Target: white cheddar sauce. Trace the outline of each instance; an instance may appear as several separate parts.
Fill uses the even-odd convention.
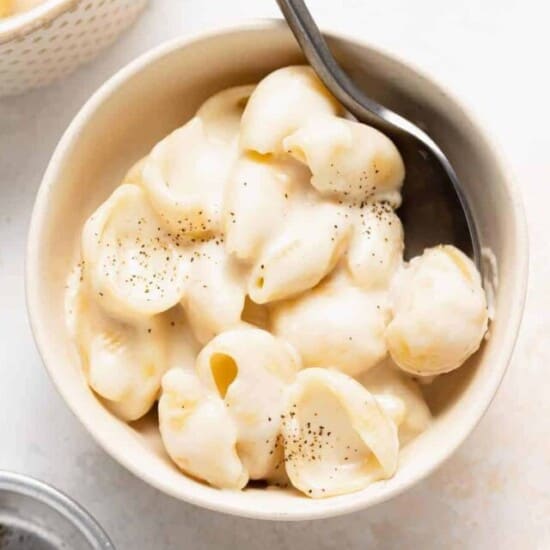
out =
[[[412,375],[427,379],[459,367],[479,347],[488,326],[487,307],[480,277],[470,259],[449,244],[432,248],[407,263],[403,260],[404,234],[397,212],[406,168],[395,145],[378,130],[350,120],[309,67],[295,66],[276,70],[257,84],[226,89],[207,99],[190,120],[161,141],[127,173],[123,181],[83,225],[79,258],[67,284],[66,315],[88,384],[110,410],[124,421],[136,420],[158,406],[159,430],[167,453],[182,472],[218,488],[240,490],[253,479],[279,486],[291,485],[310,498],[322,498],[361,490],[371,483],[394,476],[401,448],[429,427],[432,416]]]

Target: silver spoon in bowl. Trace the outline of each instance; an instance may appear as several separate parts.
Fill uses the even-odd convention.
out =
[[[408,259],[422,252],[424,248],[440,244],[453,244],[472,257],[477,267],[481,272],[481,255],[478,235],[472,213],[464,194],[459,180],[449,160],[440,148],[426,132],[410,121],[366,96],[345,73],[334,58],[303,0],[277,0],[278,5],[309,63],[329,90],[356,119],[380,130],[393,140],[403,156],[407,174],[403,192],[403,202],[400,208],[400,216],[405,230],[406,242],[405,254]]]

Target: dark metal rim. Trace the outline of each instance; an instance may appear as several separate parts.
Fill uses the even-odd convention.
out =
[[[54,509],[73,524],[86,538],[94,550],[115,550],[115,547],[103,529],[88,512],[68,496],[56,489],[34,478],[20,474],[0,470],[0,491],[5,490],[24,495],[41,502]]]

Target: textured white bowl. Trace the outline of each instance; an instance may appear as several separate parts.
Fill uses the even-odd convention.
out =
[[[118,35],[135,20],[146,4],[147,0],[45,0],[28,11],[6,18],[0,19],[0,97],[17,94],[49,83],[67,74],[83,63],[90,60],[105,47],[115,40]]]
[[[495,253],[501,280],[495,298],[496,321],[491,325],[491,337],[466,367],[438,379],[426,393],[435,418],[433,426],[403,450],[397,474],[392,479],[376,483],[361,492],[322,500],[312,500],[290,491],[251,489],[241,492],[220,491],[195,481],[179,472],[163,451],[153,415],[129,426],[104,409],[88,388],[79,367],[79,359],[65,327],[63,301],[65,279],[77,250],[82,223],[119,183],[126,169],[168,132],[185,122],[205,98],[224,87],[255,81],[277,67],[303,61],[300,53],[287,27],[279,22],[264,21],[171,41],[140,57],[113,77],[96,92],[74,119],[53,155],[37,197],[29,235],[26,278],[28,306],[34,334],[47,369],[66,402],[103,448],[130,471],[167,494],[203,507],[242,516],[281,520],[299,520],[332,516],[361,509],[394,496],[430,473],[465,440],[485,411],[495,393],[510,359],[522,314],[527,278],[527,240],[523,208],[509,174],[480,128],[454,99],[421,73],[364,43],[331,34],[326,34],[337,57],[367,92],[428,129],[452,159],[473,209],[483,245]]]

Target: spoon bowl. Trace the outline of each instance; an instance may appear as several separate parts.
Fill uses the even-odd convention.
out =
[[[458,178],[449,160],[440,148],[426,132],[414,123],[365,95],[342,69],[332,54],[303,0],[276,0],[307,60],[328,89],[356,119],[381,131],[394,141],[401,153],[406,167],[406,177],[400,214],[405,233],[405,256],[407,260],[422,253],[423,249],[443,243],[454,245],[473,258],[477,268],[481,272],[481,254],[478,234],[474,219]],[[427,225],[424,220],[432,220]]]

